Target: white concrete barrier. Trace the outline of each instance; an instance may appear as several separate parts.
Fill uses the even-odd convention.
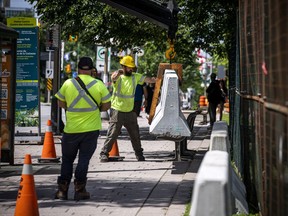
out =
[[[249,213],[249,209],[248,204],[246,200],[246,188],[245,186],[231,165],[232,183],[232,211],[235,215],[235,213],[240,213],[248,215]]]
[[[220,121],[214,123],[211,135],[210,141],[210,145],[209,149],[210,151],[215,150],[225,151],[229,153],[230,153],[230,143],[229,139],[228,126],[226,122],[224,121]]]
[[[221,151],[210,151],[206,153],[198,171],[194,186],[191,205],[190,216],[231,216],[231,196],[230,163],[229,156],[227,152]]]
[[[101,119],[109,120],[109,115],[108,111],[103,111],[99,114],[101,114]]]
[[[184,115],[180,110],[179,87],[179,82],[178,77],[175,71],[173,70],[166,69],[164,75],[160,101],[156,108],[154,117],[149,128],[149,133],[156,135],[169,137],[174,138],[178,138],[189,137],[191,136],[191,132]]]
[[[249,211],[248,206],[246,199],[246,190],[245,186],[236,173],[232,167],[233,166],[230,166],[231,172],[231,178],[229,178],[232,182],[232,192],[231,190],[232,196],[231,205],[232,213],[241,213],[248,214]],[[228,153],[229,155],[230,151],[230,145],[228,127],[227,123],[224,121],[219,121],[221,122],[216,122],[214,123],[211,135],[210,141],[210,145],[209,150],[212,151],[216,150],[219,151],[224,151]]]

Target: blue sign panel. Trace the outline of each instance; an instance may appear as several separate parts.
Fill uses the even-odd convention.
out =
[[[39,68],[38,64],[39,60],[38,41],[38,28],[36,18],[32,17],[13,17],[11,18],[7,18],[7,25],[15,29],[19,34],[17,41],[16,74],[16,93],[15,97],[16,101],[15,106],[16,110],[15,115],[15,125],[21,127],[32,126],[39,126],[39,106],[40,102],[39,95],[40,88],[39,81]]]
[[[38,107],[39,101],[38,94],[39,96],[38,79],[38,75],[39,77],[38,70],[38,27],[33,28],[16,28],[15,30],[19,32],[19,37],[17,40],[17,59],[16,72],[17,70],[16,79],[16,110],[23,110],[23,109],[27,110],[34,109]]]

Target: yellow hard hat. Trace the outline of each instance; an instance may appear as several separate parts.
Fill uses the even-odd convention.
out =
[[[132,56],[126,55],[128,56],[124,56],[120,61],[120,64],[131,68],[135,68],[136,66],[134,62],[134,60]]]

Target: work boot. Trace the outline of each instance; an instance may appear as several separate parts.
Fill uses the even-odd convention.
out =
[[[138,161],[145,161],[145,157],[142,155],[137,155],[136,158]]]
[[[100,157],[100,162],[103,163],[104,163],[109,161],[109,157],[107,155],[103,154],[101,154]]]
[[[58,190],[55,195],[55,199],[66,200],[68,199],[68,192],[70,181],[62,180],[58,178],[57,182],[58,184]]]
[[[86,181],[82,182],[79,181],[75,179],[74,184],[75,188],[74,199],[75,200],[79,201],[80,200],[90,199],[90,193],[86,191]]]
[[[145,161],[145,157],[143,155],[143,149],[142,147],[139,151],[135,151],[135,154],[137,161]]]

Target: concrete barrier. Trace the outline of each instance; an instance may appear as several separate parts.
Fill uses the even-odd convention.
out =
[[[231,205],[231,195],[230,162],[228,153],[223,151],[210,151],[206,153],[206,154],[201,164],[197,174],[193,191],[191,207],[190,216],[231,216]]]
[[[232,184],[232,192],[231,190],[232,196],[232,211],[234,214],[237,213],[242,213],[248,215],[249,213],[249,209],[248,204],[246,200],[246,188],[245,186],[239,177],[236,173],[234,169],[231,166]]]
[[[234,170],[230,164],[231,174],[231,178],[229,178],[232,182],[232,189],[231,194],[232,192],[231,208],[233,213],[241,213],[248,214],[249,211],[248,206],[246,199],[246,190],[245,186],[239,177]],[[216,150],[219,151],[224,151],[228,153],[229,155],[230,151],[230,143],[229,139],[228,126],[226,122],[224,121],[219,121],[221,122],[216,122],[214,123],[211,135],[209,150],[212,151]]]
[[[108,111],[101,111],[100,116],[101,114],[101,119],[109,120],[109,115]]]
[[[220,121],[214,123],[211,135],[210,141],[210,145],[209,149],[210,151],[215,150],[225,151],[229,153],[230,153],[230,143],[229,139],[228,126],[226,122],[224,121]]]
[[[164,75],[160,101],[156,108],[155,114],[148,131],[152,134],[157,135],[161,137],[171,138],[177,140],[177,139],[181,140],[185,137],[191,137],[191,132],[187,123],[186,119],[184,115],[180,110],[179,87],[179,80],[176,71],[172,70],[166,69]]]

